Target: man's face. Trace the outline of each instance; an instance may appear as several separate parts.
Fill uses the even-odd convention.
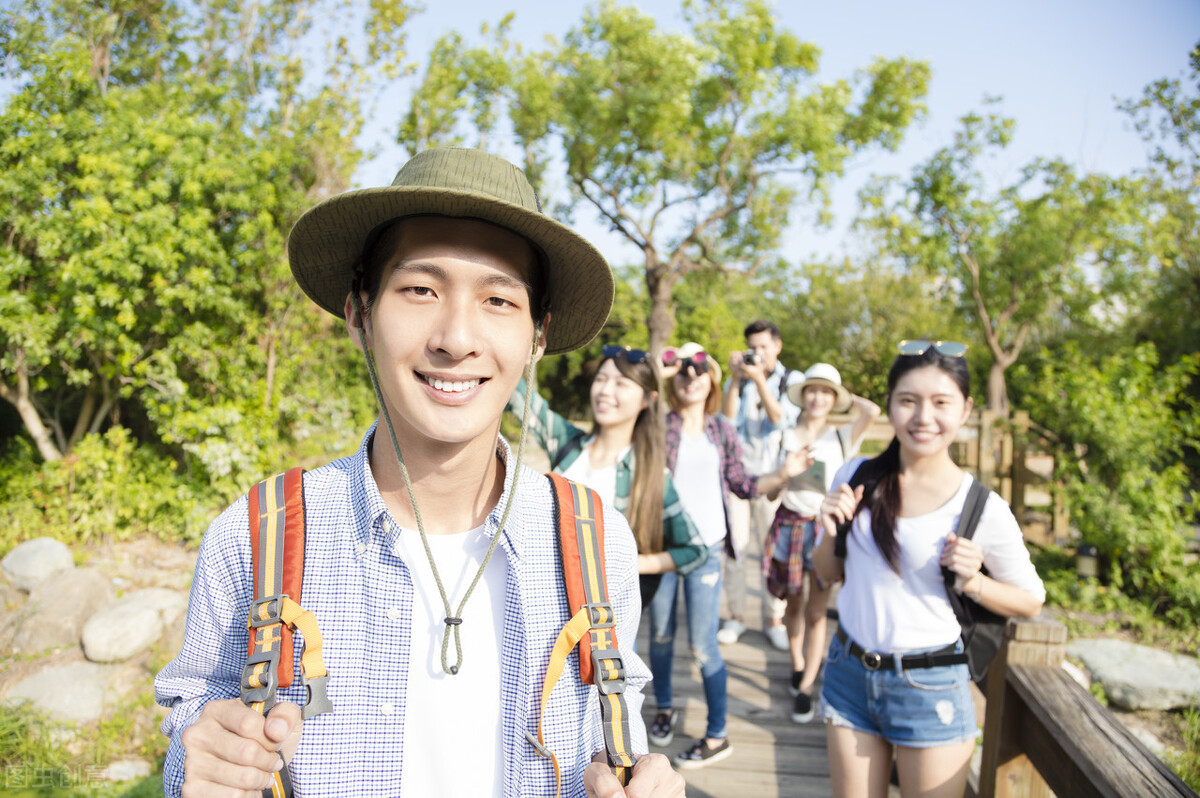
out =
[[[746,338],[747,347],[749,351],[753,351],[762,365],[764,372],[769,374],[775,367],[782,348],[782,341],[773,337],[769,329],[751,335]]]
[[[534,328],[530,310],[529,286],[535,261],[530,243],[512,232],[484,222],[442,217],[420,217],[399,222],[386,232],[379,245],[391,250],[383,265],[377,299],[367,313],[367,340],[374,352],[381,391],[402,444],[464,445],[482,439],[491,448],[504,407],[533,353]],[[537,344],[537,357],[545,350],[544,333]],[[350,326],[351,338],[358,344],[358,330]],[[347,301],[347,319],[354,319]]]

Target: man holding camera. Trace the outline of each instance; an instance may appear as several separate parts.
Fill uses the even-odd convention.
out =
[[[784,367],[779,361],[783,341],[778,327],[769,321],[755,320],[744,329],[747,351],[733,353],[730,358],[730,376],[724,387],[722,414],[734,421],[743,447],[745,469],[749,475],[759,476],[775,469],[778,451],[778,431],[794,425],[801,411],[787,397],[787,385],[803,381],[803,374]],[[745,618],[746,586],[745,565],[741,558],[753,538],[759,553],[779,503],[762,497],[746,500],[731,497],[730,513],[733,544],[737,557],[726,561],[724,575],[730,618],[723,623],[718,635],[719,643],[734,643],[746,629]],[[779,650],[788,650],[788,638],[783,624],[784,602],[764,593],[763,616],[764,632],[772,645]]]

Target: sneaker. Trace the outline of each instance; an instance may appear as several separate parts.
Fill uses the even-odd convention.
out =
[[[777,649],[783,651],[788,651],[790,647],[787,631],[783,624],[769,625],[765,631],[765,635],[772,646]]]
[[[791,679],[788,690],[790,695],[794,697],[800,694],[800,686],[803,680],[804,670],[799,671],[793,670]]]
[[[723,622],[717,634],[717,639],[720,644],[731,644],[736,643],[739,638],[747,629],[746,625],[742,621],[735,619],[729,619]]]
[[[804,724],[809,722],[814,718],[815,711],[811,695],[804,693],[797,693],[794,699],[791,717],[792,721],[798,724]]]
[[[649,742],[657,747],[664,747],[670,745],[673,739],[673,729],[675,717],[672,709],[658,711],[648,732]]]
[[[695,769],[703,767],[726,758],[732,753],[733,748],[727,738],[721,740],[720,744],[712,748],[707,746],[704,739],[697,740],[689,749],[677,755],[675,761],[677,767],[685,769]]]

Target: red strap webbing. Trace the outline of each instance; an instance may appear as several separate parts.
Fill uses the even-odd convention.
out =
[[[256,600],[278,595],[287,595],[295,604],[300,604],[303,577],[305,518],[302,482],[303,469],[297,467],[259,483],[249,493],[249,514],[255,593]],[[294,671],[292,629],[284,624],[271,628],[280,630],[278,680],[279,688],[288,687],[293,683]],[[247,656],[256,654],[256,638],[261,630],[251,629]]]

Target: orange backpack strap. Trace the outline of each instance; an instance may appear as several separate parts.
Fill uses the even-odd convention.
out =
[[[558,475],[550,474],[555,501],[562,566],[571,617],[556,641],[544,682],[537,738],[528,733],[527,737],[539,754],[552,760],[557,784],[561,778],[556,757],[544,745],[542,721],[551,692],[562,672],[569,654],[578,646],[580,678],[583,683],[597,685],[600,700],[602,721],[609,764],[622,784],[628,784],[636,758],[630,751],[629,713],[623,694],[626,683],[624,665],[617,644],[614,611],[608,600],[605,569],[603,513],[600,499],[594,491]]]
[[[247,622],[250,632],[247,658],[241,681],[241,699],[258,713],[265,714],[274,706],[277,688],[291,686],[294,677],[293,630],[298,629],[303,636],[304,644],[300,673],[308,692],[302,714],[306,718],[333,710],[326,693],[327,676],[322,657],[322,638],[314,616],[300,607],[304,562],[305,516],[303,489],[303,468],[295,468],[259,483],[249,493],[249,524],[252,554],[254,595]],[[277,775],[277,785],[263,792],[264,796],[282,796],[292,794],[286,768]]]

